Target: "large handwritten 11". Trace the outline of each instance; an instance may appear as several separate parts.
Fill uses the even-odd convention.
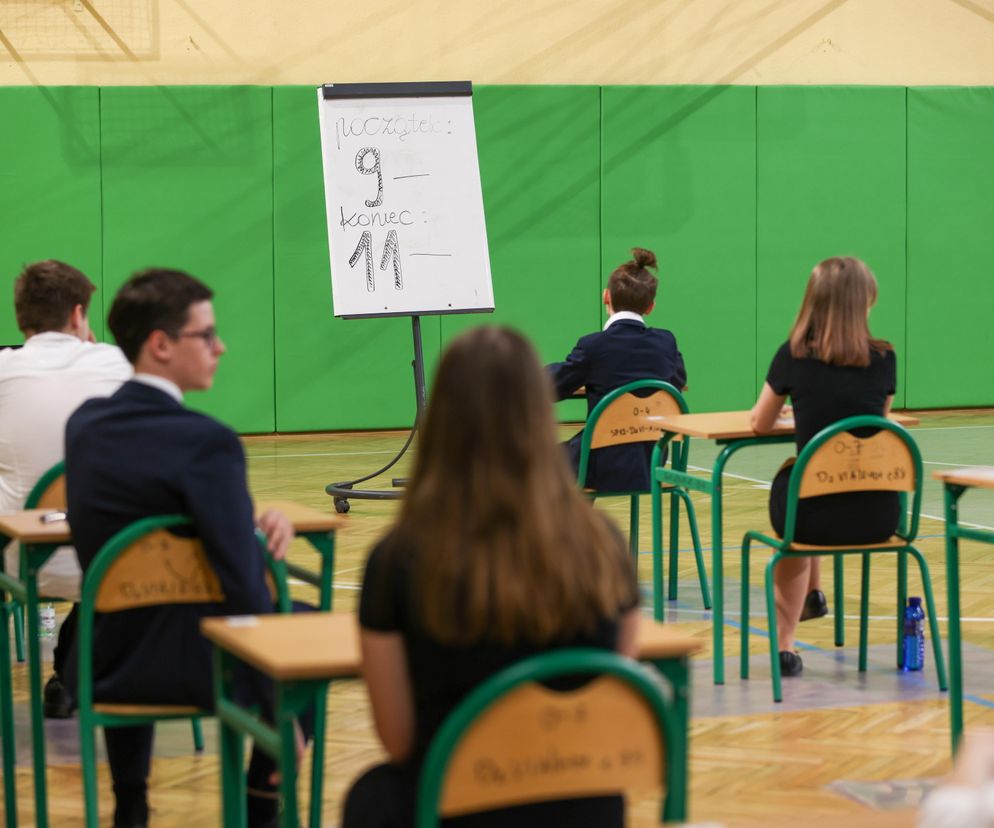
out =
[[[374,200],[365,199],[366,207],[377,207],[382,204],[384,195],[380,151],[373,147],[364,147],[358,151],[355,160],[355,168],[361,175],[377,175],[377,194]],[[392,259],[395,290],[402,290],[403,286],[399,242],[396,230],[392,228],[387,235],[380,263],[380,269],[385,270],[388,262]],[[371,231],[363,231],[359,241],[348,262],[354,268],[360,256],[364,254],[367,292],[375,292],[375,282],[373,265],[372,236]],[[373,160],[372,166],[365,166],[370,155]]]

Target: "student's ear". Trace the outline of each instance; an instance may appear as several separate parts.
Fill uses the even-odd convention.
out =
[[[174,341],[164,330],[154,330],[147,339],[143,349],[148,355],[157,362],[167,362],[170,360]]]
[[[611,304],[610,294],[609,289],[605,288],[602,294],[602,302],[606,307],[610,308]]]
[[[643,315],[647,315],[651,313],[655,306],[655,301],[652,301],[645,311]]]

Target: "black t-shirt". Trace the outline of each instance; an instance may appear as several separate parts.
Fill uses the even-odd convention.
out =
[[[896,358],[893,350],[879,351],[871,349],[871,361],[868,367],[837,366],[812,358],[796,358],[791,355],[789,341],[780,347],[773,359],[766,380],[776,394],[789,396],[792,402],[796,427],[796,443],[798,452],[823,428],[844,418],[860,415],[883,415],[886,401],[896,391]]]
[[[417,619],[412,573],[416,550],[402,546],[391,533],[377,544],[367,562],[359,609],[360,627],[377,632],[399,632],[403,637],[415,703],[415,721],[414,764],[420,764],[433,736],[448,714],[470,691],[487,678],[515,662],[539,652],[566,647],[594,647],[613,649],[617,646],[618,616],[601,620],[592,634],[580,635],[539,646],[525,643],[510,648],[495,642],[481,642],[462,648],[438,642],[425,631]],[[625,543],[618,535],[618,562],[631,576],[631,598],[619,607],[619,615],[638,605],[638,589],[625,550]]]

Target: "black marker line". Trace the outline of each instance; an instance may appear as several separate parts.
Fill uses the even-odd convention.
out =
[[[412,175],[395,176],[393,180],[398,180],[417,177],[429,177],[431,174],[410,174]]]
[[[454,254],[447,254],[425,253],[410,253],[409,256],[419,256],[442,257],[450,257]]]

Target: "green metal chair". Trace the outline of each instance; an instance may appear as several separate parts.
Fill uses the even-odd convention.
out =
[[[921,456],[915,441],[903,427],[883,417],[857,416],[842,420],[823,429],[803,448],[792,470],[788,486],[784,538],[774,538],[757,531],[746,531],[742,545],[742,564],[740,676],[747,680],[749,672],[749,568],[751,542],[756,541],[774,549],[765,571],[765,585],[774,701],[782,701],[782,693],[773,581],[774,568],[782,558],[831,555],[838,561],[843,555],[862,554],[860,621],[859,672],[866,672],[869,587],[871,555],[878,553],[898,553],[897,635],[897,664],[902,667],[903,613],[907,595],[907,554],[912,555],[918,563],[923,583],[939,688],[946,691],[947,682],[929,569],[923,555],[913,544],[918,532],[923,477]],[[796,543],[794,538],[799,500],[823,495],[858,491],[897,491],[901,497],[901,520],[896,534],[886,542],[861,546],[825,546]],[[862,438],[850,433],[859,429],[878,429],[871,437]],[[910,517],[906,506],[909,492],[913,496]]]
[[[435,828],[441,818],[526,803],[619,792],[629,788],[665,788],[660,821],[684,821],[687,766],[679,762],[667,762],[666,746],[675,738],[677,725],[668,688],[654,669],[608,651],[592,649],[557,650],[528,658],[496,674],[473,690],[448,716],[429,747],[419,782],[416,810],[416,828]],[[577,690],[557,692],[538,683],[576,674],[592,674],[597,677]]]
[[[95,727],[136,726],[165,720],[192,718],[195,724],[195,739],[199,731],[199,719],[214,713],[191,706],[101,703],[93,701],[93,627],[95,614],[122,611],[146,606],[219,602],[224,598],[219,581],[211,568],[200,542],[194,538],[182,538],[166,530],[193,526],[190,518],[179,515],[164,515],[139,520],[114,535],[102,548],[84,574],[78,629],[79,666],[78,691],[81,760],[87,828],[97,828],[98,811]],[[291,608],[284,561],[274,561],[266,552],[269,574],[279,610],[288,613]],[[266,549],[265,539],[257,533],[261,548]],[[143,584],[154,587],[143,590]]]
[[[658,380],[642,380],[627,384],[607,394],[590,413],[582,435],[578,475],[580,486],[585,485],[591,450],[610,446],[658,441],[663,431],[662,418],[688,412],[688,407],[681,393],[671,384]],[[662,546],[661,535],[662,490],[651,489],[617,492],[586,490],[592,498],[626,496],[630,498],[630,548],[636,573],[638,569],[639,539],[639,497],[651,493],[653,512],[653,569],[654,603],[658,619],[662,608]],[[681,499],[686,506],[704,607],[711,608],[711,600],[694,507],[687,490],[674,486],[666,486],[670,496],[670,511],[669,598],[674,601],[677,596],[677,559],[679,548],[679,508]],[[689,438],[672,441],[671,465],[674,469],[686,471],[689,454]],[[659,450],[658,443],[652,454],[652,467],[658,463]]]
[[[35,484],[25,500],[24,509],[47,508],[55,510],[65,510],[66,504],[64,472],[65,468],[64,461],[59,461],[44,473]],[[15,646],[17,661],[22,664],[25,660],[24,621],[24,607],[15,601],[12,607],[14,623]],[[24,582],[24,573],[19,573],[19,579]]]

